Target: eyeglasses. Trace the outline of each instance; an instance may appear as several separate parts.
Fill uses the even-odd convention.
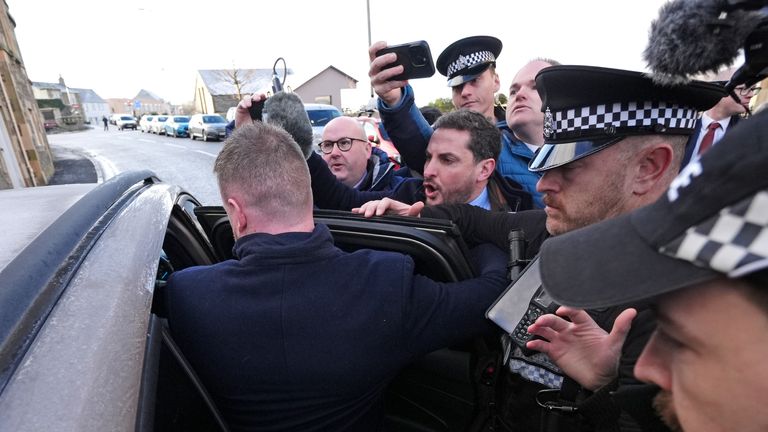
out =
[[[333,150],[334,145],[337,145],[340,151],[344,152],[349,151],[352,145],[353,141],[367,142],[367,140],[355,138],[345,137],[335,141],[327,140],[319,143],[318,145],[320,149],[323,154],[330,154]]]
[[[756,95],[760,92],[761,88],[756,86],[751,87],[747,88],[745,87],[739,86],[734,89],[734,90],[738,92],[740,96]]]

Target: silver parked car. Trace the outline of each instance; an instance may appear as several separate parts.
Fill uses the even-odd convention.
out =
[[[199,137],[204,141],[208,141],[210,139],[223,140],[226,136],[226,127],[228,122],[222,117],[220,115],[210,114],[195,114],[190,118],[188,130],[190,138],[195,139]]]
[[[313,131],[313,144],[317,144],[321,141],[323,129],[328,122],[333,119],[342,115],[341,111],[336,107],[332,105],[311,103],[305,103],[304,106],[309,118]]]
[[[149,132],[150,130],[150,124],[154,117],[153,115],[150,115],[144,114],[139,121],[139,127],[138,127],[141,132]]]
[[[149,131],[156,134],[165,134],[164,125],[169,116],[167,115],[158,115],[154,117],[150,123],[150,127]]]

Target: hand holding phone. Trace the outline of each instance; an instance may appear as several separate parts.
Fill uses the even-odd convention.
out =
[[[422,40],[398,45],[389,46],[380,50],[376,54],[377,57],[388,53],[395,53],[397,57],[396,61],[389,64],[384,69],[402,65],[404,69],[402,73],[394,76],[389,79],[391,81],[401,81],[411,79],[430,77],[435,74],[435,68],[430,49],[426,41]]]
[[[258,101],[251,101],[251,105],[249,108],[249,113],[251,118],[255,121],[262,121],[264,104],[265,104],[266,98]]]

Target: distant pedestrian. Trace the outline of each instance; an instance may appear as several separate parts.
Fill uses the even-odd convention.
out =
[[[104,125],[104,131],[108,131],[108,120],[106,116],[103,116],[102,119],[102,121]]]

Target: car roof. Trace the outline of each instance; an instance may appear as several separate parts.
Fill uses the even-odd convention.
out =
[[[0,271],[28,245],[75,203],[96,186],[95,184],[76,184],[30,188],[0,190],[0,224],[3,228],[3,248],[0,248]]]
[[[306,110],[331,110],[340,111],[336,106],[332,105],[324,104],[311,103],[307,103],[305,104],[304,105]]]

